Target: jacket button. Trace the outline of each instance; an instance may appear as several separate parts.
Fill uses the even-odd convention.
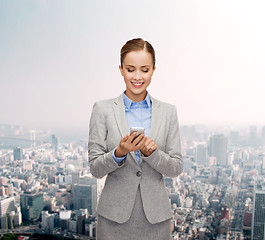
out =
[[[135,174],[139,177],[143,174],[141,173],[143,172],[139,171]]]

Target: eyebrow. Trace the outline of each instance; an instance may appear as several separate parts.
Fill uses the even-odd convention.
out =
[[[134,67],[136,66],[130,65],[126,65],[126,67]],[[140,66],[143,67],[151,67],[148,65],[143,65],[145,66]]]

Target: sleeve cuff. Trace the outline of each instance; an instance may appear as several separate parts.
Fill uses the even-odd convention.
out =
[[[125,156],[121,157],[116,157],[115,154],[114,154],[117,148],[117,146],[113,151],[112,155],[114,160],[118,163],[120,163],[126,158],[127,154]]]

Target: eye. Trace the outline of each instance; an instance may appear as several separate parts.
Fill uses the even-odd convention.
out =
[[[142,70],[143,72],[147,73],[149,70],[150,69],[146,69]]]
[[[128,72],[133,72],[135,70],[133,69],[127,69]]]

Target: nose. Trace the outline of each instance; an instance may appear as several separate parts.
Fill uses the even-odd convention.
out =
[[[140,71],[136,71],[136,73],[134,77],[135,80],[141,80],[142,77]]]

